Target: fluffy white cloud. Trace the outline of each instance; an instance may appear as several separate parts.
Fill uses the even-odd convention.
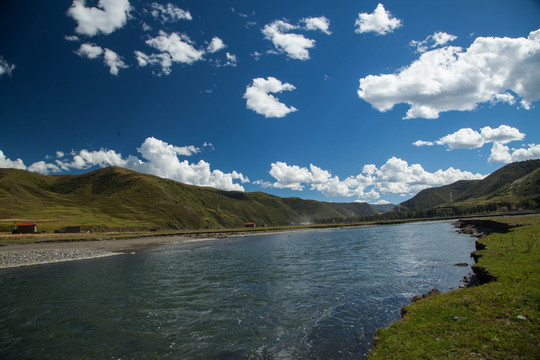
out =
[[[175,22],[179,20],[192,20],[191,14],[187,11],[181,9],[170,3],[165,6],[154,2],[150,5],[151,9],[150,12],[153,17],[160,20],[163,23],[168,23]]]
[[[89,151],[84,149],[77,152],[72,152],[72,161],[62,160],[56,160],[56,165],[61,169],[65,171],[72,169],[87,169],[96,166],[102,167],[111,166],[127,167],[128,160],[123,158],[122,155],[112,150],[103,149],[96,151]]]
[[[425,146],[433,146],[434,144],[434,143],[430,141],[418,140],[414,142],[413,141],[413,145],[418,147]]]
[[[304,26],[306,30],[319,30],[323,32],[328,35],[332,33],[329,29],[330,25],[330,20],[325,17],[326,16],[323,16],[319,17],[313,17],[305,18],[301,19],[301,23],[304,23]]]
[[[135,56],[139,66],[143,67],[146,66],[158,67],[158,71],[153,71],[154,74],[158,76],[164,75],[168,75],[171,73],[172,59],[169,54],[165,53],[155,54],[148,55],[140,51],[135,51]]]
[[[358,33],[374,32],[380,35],[384,35],[388,33],[392,32],[396,29],[402,26],[401,20],[391,16],[390,12],[386,10],[380,2],[373,13],[359,13],[357,19],[355,23],[355,32]]]
[[[4,75],[4,74],[11,75],[12,71],[15,69],[15,65],[13,64],[8,63],[4,58],[0,56],[0,77]]]
[[[449,46],[425,52],[412,64],[393,74],[369,75],[360,79],[358,96],[382,112],[390,110],[397,104],[406,103],[411,106],[404,118],[439,118],[439,113],[452,110],[467,111],[474,110],[478,104],[488,102],[494,103],[503,101],[511,104],[515,102],[515,98],[508,89],[521,98],[521,105],[528,110],[532,102],[540,99],[540,29],[530,33],[528,38],[508,38],[478,37],[468,49]]]
[[[127,21],[131,7],[128,0],[99,0],[97,7],[86,7],[86,0],[74,0],[71,7],[67,10],[67,15],[71,17],[77,22],[77,26],[75,30],[77,33],[89,36],[94,36],[100,33],[109,34],[125,25]]]
[[[315,47],[315,40],[307,38],[301,34],[290,32],[296,30],[319,30],[327,34],[332,34],[329,30],[330,22],[325,16],[315,17],[304,18],[300,21],[305,26],[294,25],[282,20],[276,20],[269,24],[265,25],[262,31],[266,39],[272,42],[278,53],[285,53],[289,58],[301,60],[305,60],[309,59],[309,49]]]
[[[124,69],[129,67],[126,65],[121,57],[115,52],[109,49],[105,48],[104,53],[104,62],[110,69],[110,73],[113,75],[117,76],[120,69]]]
[[[365,165],[361,173],[355,176],[351,176],[343,180],[327,171],[311,164],[309,168],[278,162],[271,164],[270,175],[277,181],[273,183],[260,181],[253,182],[264,187],[284,188],[301,191],[307,186],[312,190],[318,191],[328,197],[357,197],[361,199],[379,199],[380,193],[389,194],[414,194],[425,188],[449,184],[459,180],[482,179],[484,175],[458,170],[451,167],[445,170],[440,169],[433,173],[424,170],[420,164],[409,165],[406,161],[393,157],[378,169],[374,164]]]
[[[514,141],[519,141],[524,139],[525,134],[521,133],[518,129],[505,125],[500,125],[499,127],[494,129],[488,126],[481,129],[481,134],[485,141],[486,142],[496,142],[504,144]]]
[[[307,183],[311,182],[312,176],[311,172],[306,168],[302,168],[296,165],[290,166],[283,162],[276,162],[271,165],[270,175],[278,181],[272,187],[279,188],[288,188],[293,190],[297,190],[301,191],[304,187],[303,183]]]
[[[250,181],[247,177],[235,171],[228,173],[218,170],[211,170],[210,164],[201,159],[198,163],[191,163],[186,160],[181,161],[178,156],[189,156],[199,153],[201,149],[194,146],[186,146],[182,147],[174,146],[158,139],[149,136],[137,150],[144,160],[132,155],[125,157],[113,150],[102,149],[95,151],[82,150],[71,154],[73,160],[56,160],[56,164],[59,169],[66,171],[70,169],[86,169],[96,166],[102,167],[111,166],[118,166],[128,168],[136,171],[155,175],[189,184],[201,186],[208,186],[228,190],[244,191],[244,187],[234,181],[239,181],[243,183]]]
[[[59,167],[55,164],[47,163],[43,161],[39,161],[39,162],[34,163],[27,168],[28,171],[34,172],[42,174],[48,174],[52,172],[56,173],[61,171]]]
[[[11,160],[5,156],[2,150],[0,150],[0,168],[11,168],[30,171],[43,174],[48,174],[51,172],[59,172],[60,168],[55,164],[47,163],[43,161],[36,162],[27,167],[21,159]]]
[[[80,45],[79,49],[75,52],[77,55],[91,59],[95,59],[99,57],[103,54],[103,50],[101,47],[94,44],[88,43],[84,43]]]
[[[268,77],[267,79],[261,78],[255,78],[250,86],[248,86],[243,97],[247,100],[246,107],[266,117],[274,117],[281,118],[292,112],[298,111],[293,106],[289,107],[282,103],[270,93],[279,93],[283,91],[291,91],[295,89],[294,85],[287,83],[283,83],[279,80],[273,77]]]
[[[534,159],[540,159],[540,145],[533,144],[529,144],[529,148],[511,149],[506,145],[497,142],[493,144],[489,161],[490,162],[509,163],[517,161],[522,161]]]
[[[187,35],[174,33],[168,34],[160,30],[158,37],[148,39],[146,43],[150,46],[170,55],[172,61],[187,64],[191,64],[202,59],[205,51],[195,49],[191,40]]]
[[[201,186],[208,186],[226,190],[244,191],[244,187],[237,182],[243,183],[250,182],[247,177],[236,171],[226,173],[220,170],[211,170],[209,163],[201,160],[197,163],[191,163],[186,160],[181,161],[178,156],[190,156],[201,152],[200,148],[193,146],[178,147],[149,136],[137,150],[143,159],[133,155],[125,157],[113,150],[102,149],[94,151],[84,149],[77,152],[73,151],[68,158],[62,151],[57,151],[57,159],[54,164],[39,161],[27,167],[21,159],[11,160],[0,150],[0,168],[16,168],[44,174],[55,173],[72,169],[85,170],[96,166],[100,167],[115,166],[127,168],[140,172],[151,174],[189,184]],[[206,143],[202,147],[213,149],[212,144]]]
[[[222,40],[218,37],[213,37],[210,43],[207,48],[207,51],[210,53],[214,53],[219,51],[227,47]]]
[[[458,38],[453,35],[442,32],[437,32],[432,35],[430,35],[422,41],[418,41],[412,40],[410,43],[411,46],[416,47],[416,52],[423,53],[429,49],[433,49],[444,45],[451,41],[452,41]]]
[[[111,50],[106,48],[104,49],[94,44],[87,43],[83,43],[75,53],[81,57],[85,57],[91,59],[99,59],[103,54],[103,61],[105,65],[109,67],[111,74],[117,76],[120,69],[124,69],[128,67],[120,56],[115,52]]]
[[[21,159],[13,160],[10,159],[5,156],[2,150],[0,150],[0,168],[12,168],[26,170],[26,167]]]
[[[148,55],[140,51],[135,51],[135,56],[139,66],[143,67],[146,66],[158,67],[160,69],[154,72],[157,76],[164,75],[169,75],[171,72],[171,67],[173,63],[191,64],[197,61],[203,60],[205,50],[199,50],[194,47],[194,43],[187,35],[174,33],[168,34],[161,30],[158,36],[153,38],[146,39],[146,44],[162,52],[161,53]]]
[[[209,186],[227,190],[245,191],[242,185],[233,182],[238,179],[241,183],[249,182],[248,178],[237,172],[225,173],[219,170],[210,170],[210,164],[201,159],[198,163],[190,163],[186,160],[182,161],[178,160],[178,155],[190,155],[199,152],[200,148],[190,147],[176,147],[155,138],[151,137],[146,139],[144,143],[137,150],[146,161],[130,166],[135,170],[144,172],[190,184],[202,186]]]
[[[266,40],[270,40],[278,51],[286,53],[288,57],[293,58],[291,59],[305,60],[309,59],[309,49],[315,46],[315,40],[309,39],[302,35],[303,34],[289,33],[289,31],[299,28],[298,27],[281,20],[277,20],[267,25],[262,30]]]
[[[470,128],[464,128],[459,130],[454,133],[444,136],[435,142],[419,140],[412,144],[416,146],[431,146],[435,144],[440,145],[446,145],[449,150],[458,149],[473,149],[482,147],[486,143],[494,142],[504,144],[509,142],[521,140],[526,136],[517,129],[506,125],[500,125],[499,127],[494,129],[488,126],[482,128],[480,132],[478,132]]]
[[[438,140],[436,144],[443,145],[447,145],[450,150],[455,149],[473,149],[483,147],[485,139],[483,138],[481,134],[475,131],[470,128],[463,128],[452,134],[447,135]]]

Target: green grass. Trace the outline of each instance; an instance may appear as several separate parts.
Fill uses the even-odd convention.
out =
[[[506,234],[493,234],[480,240],[487,248],[476,253],[482,256],[476,266],[484,268],[497,279],[481,286],[458,290],[432,297],[426,298],[406,307],[403,319],[377,333],[375,347],[368,358],[372,360],[379,359],[540,359],[540,216],[503,219],[507,222],[525,224]]]

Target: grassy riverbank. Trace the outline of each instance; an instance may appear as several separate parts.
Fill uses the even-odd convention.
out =
[[[379,359],[540,359],[540,215],[525,217],[497,218],[496,221],[522,225],[505,234],[495,233],[479,239],[486,249],[475,251],[480,258],[474,267],[481,271],[485,269],[495,280],[477,287],[463,289],[423,299],[404,308],[403,319],[377,333],[375,347],[368,358],[372,360]]]

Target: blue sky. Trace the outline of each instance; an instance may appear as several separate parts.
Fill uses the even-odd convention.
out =
[[[338,202],[400,203],[424,188],[448,184],[461,179],[481,178],[513,161],[540,158],[540,2],[534,0],[512,1],[346,1],[329,3],[325,1],[169,1],[110,0],[20,1],[0,1],[0,167],[18,168],[45,174],[81,173],[112,164],[196,185]]]

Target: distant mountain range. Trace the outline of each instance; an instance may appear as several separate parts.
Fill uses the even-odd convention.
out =
[[[399,210],[424,210],[448,206],[461,207],[472,207],[480,205],[499,205],[506,206],[509,210],[522,209],[535,209],[540,207],[540,160],[529,160],[509,164],[494,172],[482,180],[469,180],[459,181],[452,184],[440,187],[425,189],[409,200],[399,204]]]
[[[344,218],[361,215],[372,215],[382,212],[377,207],[364,203],[334,203],[294,198],[282,198],[261,192],[250,193],[218,190],[213,188],[193,186],[154,176],[116,167],[109,167],[78,175],[43,175],[15,169],[0,169],[0,229],[7,230],[20,220],[38,222],[38,230],[51,230],[70,225],[79,225],[86,229],[102,230],[113,229],[129,230],[156,229],[188,229],[241,227],[247,222],[253,222],[258,226],[266,225],[270,226],[309,223],[326,218]]]
[[[504,207],[511,210],[540,208],[540,160],[531,160],[507,165],[482,180],[461,181],[445,186],[423,190],[412,198],[396,206],[391,204],[377,206],[364,203],[335,203],[295,198],[282,198],[261,192],[245,193],[183,184],[175,181],[116,167],[105,168],[79,175],[42,175],[17,169],[0,169],[0,231],[8,231],[18,222],[37,221],[39,230],[52,230],[74,225],[87,229],[100,230],[191,229],[243,227],[246,222],[253,222],[258,226],[270,226],[322,222],[329,219],[336,221],[365,217],[375,219],[383,212],[389,215],[390,211],[411,212],[433,211],[448,208],[472,208],[485,209],[487,205],[497,209]]]

